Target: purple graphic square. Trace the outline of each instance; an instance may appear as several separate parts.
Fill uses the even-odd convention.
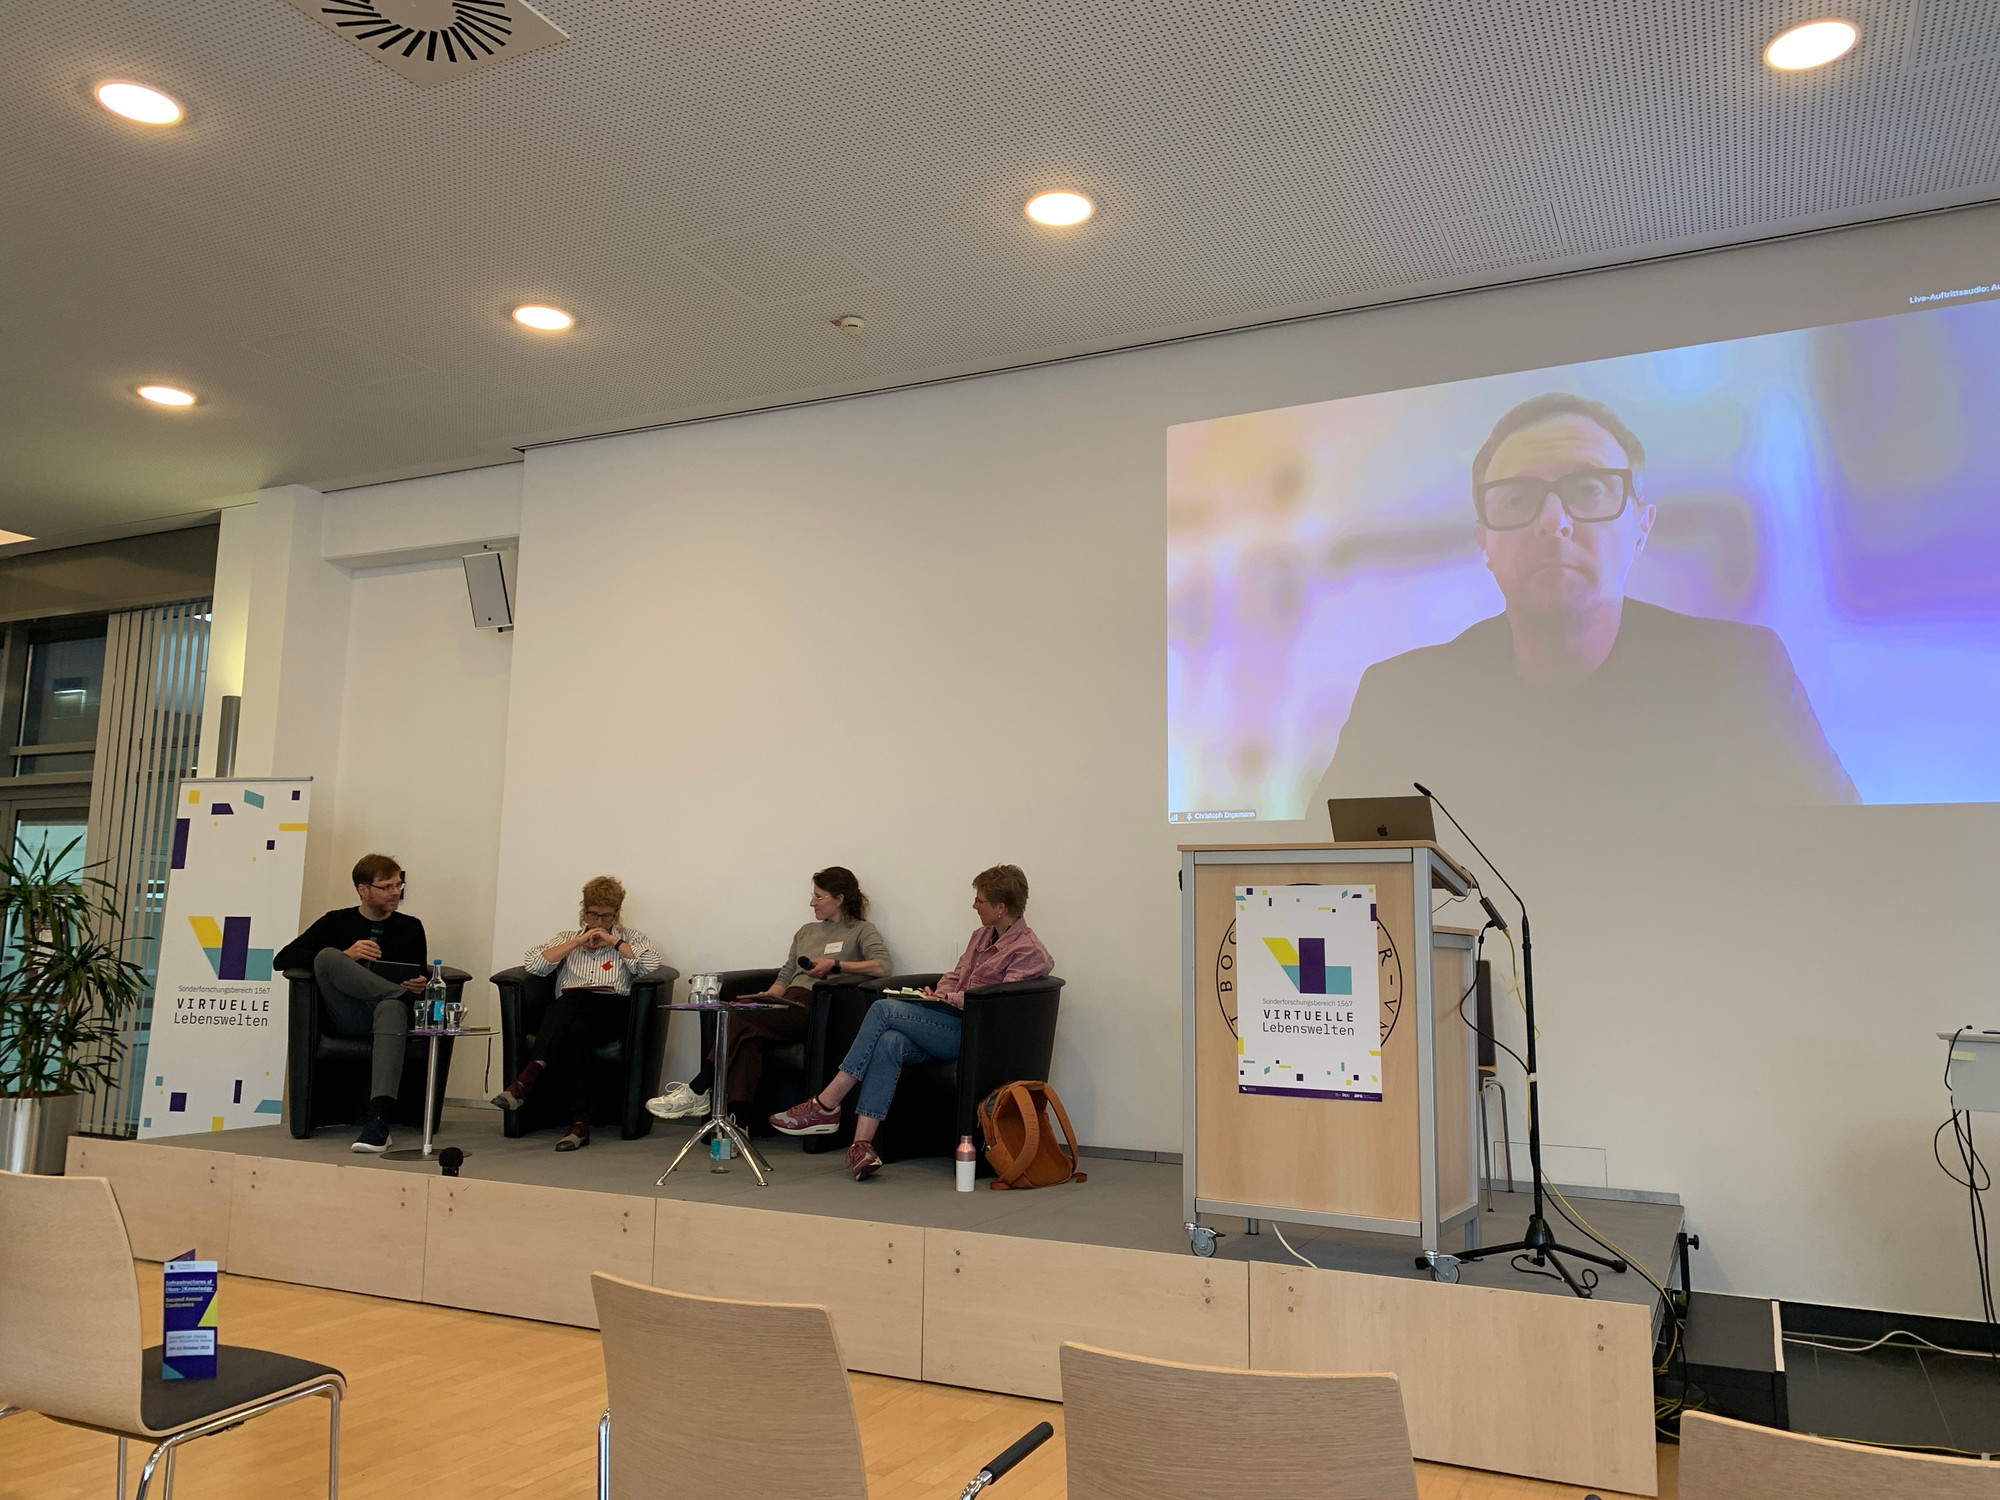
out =
[[[212,803],[210,809],[211,815],[233,815],[233,808],[229,803],[223,802]]]
[[[301,790],[293,789],[290,795],[292,801],[297,801],[301,800]]]
[[[240,1104],[242,1100],[243,1083],[241,1079],[234,1080],[234,1089],[232,1103]]]
[[[1299,939],[1300,965],[1299,988],[1301,994],[1326,994],[1325,942],[1323,938],[1309,937]]]
[[[251,925],[250,917],[226,916],[223,922],[223,938],[218,967],[218,978],[225,980],[243,980],[246,976],[246,964]]]
[[[275,850],[275,840],[267,840],[267,850]]]
[[[185,1112],[187,1096],[186,1092],[172,1092],[169,1099],[169,1112]]]
[[[180,817],[175,822],[171,861],[171,869],[182,869],[185,864],[190,825],[190,820]]]

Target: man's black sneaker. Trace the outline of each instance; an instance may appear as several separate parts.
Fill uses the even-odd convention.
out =
[[[385,1152],[393,1142],[386,1121],[378,1117],[372,1117],[363,1123],[360,1133],[350,1148],[355,1152],[377,1154]]]

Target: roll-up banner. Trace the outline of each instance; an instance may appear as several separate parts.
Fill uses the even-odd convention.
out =
[[[283,1107],[288,1010],[283,976],[273,972],[273,957],[298,931],[312,779],[183,780],[178,790],[139,1131],[141,1138],[281,1123]]]

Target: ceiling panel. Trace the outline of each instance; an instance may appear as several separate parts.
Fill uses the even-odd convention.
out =
[[[1873,0],[1841,7],[1864,32],[1850,57],[1813,74],[1776,75],[1758,57],[1768,36],[1823,9],[1794,0],[1268,3],[839,0],[808,6],[737,0],[537,0],[566,42],[429,88],[412,85],[284,0],[101,1],[16,11],[0,68],[0,193],[0,526],[39,535],[184,510],[272,482],[329,487],[506,460],[517,444],[985,368],[1454,286],[1996,195],[2000,179],[2000,37],[1991,0]],[[106,116],[88,90],[111,76],[155,83],[189,107],[185,125],[156,131]],[[1076,187],[1099,204],[1085,226],[1054,234],[1023,219],[1022,200],[1049,186]],[[506,312],[527,300],[554,301],[580,318],[570,335],[524,334]],[[128,390],[147,378],[189,385],[204,401],[181,415],[145,408]],[[859,336],[830,326],[845,312],[868,320]]]

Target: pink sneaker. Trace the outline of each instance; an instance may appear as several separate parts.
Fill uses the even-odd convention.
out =
[[[883,1165],[882,1160],[871,1143],[857,1141],[850,1145],[847,1155],[849,1171],[857,1182],[870,1176]]]
[[[769,1122],[776,1131],[789,1136],[804,1136],[832,1134],[838,1131],[840,1124],[839,1110],[826,1110],[815,1096],[782,1112],[769,1116]]]

